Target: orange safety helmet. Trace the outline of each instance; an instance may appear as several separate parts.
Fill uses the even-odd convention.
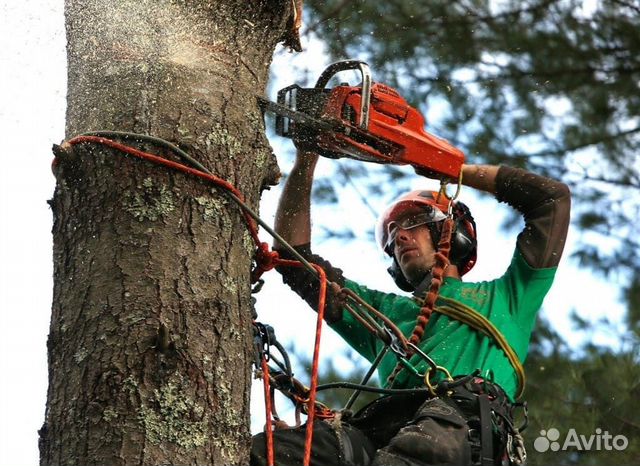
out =
[[[443,223],[446,217],[450,200],[444,193],[426,190],[414,190],[396,199],[383,213],[378,220],[375,233],[376,241],[385,252],[395,260],[389,271],[400,288],[411,292],[413,287],[410,287],[400,272],[401,284],[395,276],[399,271],[398,263],[393,255],[393,239],[388,228],[400,219],[408,212],[415,211],[421,218],[405,228],[411,228],[426,224],[430,231],[434,247],[437,248]],[[467,206],[461,202],[453,201],[452,212],[454,223],[454,228],[451,243],[450,259],[451,263],[457,266],[462,276],[472,269],[475,264],[477,257],[476,224]]]

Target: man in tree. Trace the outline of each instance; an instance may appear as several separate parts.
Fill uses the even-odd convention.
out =
[[[569,221],[570,195],[565,184],[521,170],[504,166],[462,165],[462,184],[490,193],[521,212],[526,225],[519,235],[511,263],[503,276],[492,281],[465,283],[460,280],[476,261],[476,225],[467,207],[430,191],[414,191],[399,198],[379,219],[376,238],[393,261],[389,270],[400,289],[413,292],[412,298],[373,290],[344,278],[341,271],[310,251],[310,195],[317,154],[300,152],[285,186],[276,216],[276,231],[308,260],[322,266],[333,284],[325,320],[357,351],[372,362],[385,344],[370,334],[345,308],[342,287],[355,293],[390,318],[417,348],[409,360],[421,375],[428,372],[428,362],[418,353],[423,352],[446,370],[449,389],[408,394],[393,394],[378,400],[351,418],[344,416],[341,424],[316,421],[311,464],[370,465],[480,465],[502,464],[503,459],[517,465],[525,460],[520,436],[513,424],[513,404],[523,387],[523,368],[537,312],[553,281],[565,241]],[[423,388],[426,381],[398,365],[396,356],[387,353],[377,368],[384,386],[394,388]],[[303,429],[275,431],[276,465],[301,464]],[[282,268],[283,280],[314,307],[318,296],[317,280],[308,272]],[[264,464],[264,440],[260,434],[254,441],[252,464]],[[442,260],[444,227],[449,211],[451,231],[449,260]],[[433,314],[426,312],[430,293],[439,296]],[[474,325],[459,315],[471,316],[484,324]],[[436,383],[442,374],[431,374]],[[280,243],[275,245],[287,257]]]

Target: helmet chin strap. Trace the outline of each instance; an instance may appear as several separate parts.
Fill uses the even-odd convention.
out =
[[[433,277],[431,270],[429,270],[424,276],[420,283],[416,286],[413,292],[413,296],[421,300],[424,300],[429,289],[430,288]]]

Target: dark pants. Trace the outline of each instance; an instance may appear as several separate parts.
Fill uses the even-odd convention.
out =
[[[471,461],[467,423],[455,406],[439,398],[425,399],[425,395],[409,395],[382,398],[373,403],[352,418],[341,421],[315,421],[311,458],[311,466],[392,466],[469,465]],[[280,466],[301,466],[304,454],[305,426],[293,429],[282,429],[274,432],[275,465]],[[259,434],[254,437],[251,454],[251,466],[266,466],[265,434]]]

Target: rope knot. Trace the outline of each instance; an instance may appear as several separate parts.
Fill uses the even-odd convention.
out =
[[[252,272],[251,282],[254,283],[258,281],[263,273],[271,270],[278,265],[280,259],[279,252],[270,250],[268,243],[261,242],[258,246],[256,250],[254,259],[256,263],[256,266]]]
[[[276,251],[270,250],[268,243],[264,242],[261,242],[258,247],[256,253],[256,259],[258,264],[262,270],[267,271],[271,270],[277,265],[279,258],[279,253]]]

